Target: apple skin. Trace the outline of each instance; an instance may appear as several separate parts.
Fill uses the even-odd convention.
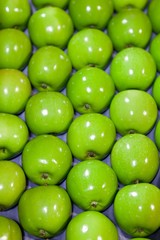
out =
[[[24,1],[18,0],[4,0],[6,1],[1,1],[0,6],[0,29],[9,28],[16,28],[21,30],[25,30],[27,28],[27,24],[29,19],[31,15],[31,7],[28,0],[22,0]]]
[[[125,8],[137,8],[141,10],[143,10],[146,6],[148,1],[146,0],[122,0],[124,1],[118,0],[111,0],[113,1],[114,9],[118,12]]]
[[[110,117],[114,124],[118,133],[122,135],[124,135],[130,133],[136,133],[134,132],[145,134],[149,133],[152,129],[153,128],[158,116],[158,111],[156,103],[153,97],[147,92],[140,90],[132,89],[128,89],[130,90],[125,90],[117,93],[113,98],[110,105]]]
[[[83,161],[76,164],[72,168],[68,174],[66,181],[66,188],[69,195],[73,202],[80,208],[84,210],[103,211],[107,209],[112,203],[116,193],[118,189],[118,182],[117,177],[115,173],[111,167],[104,162],[99,160],[86,160],[88,161]]]
[[[55,236],[61,232],[67,224],[70,219],[72,211],[72,206],[71,201],[67,192],[62,187],[55,185],[51,185],[49,186],[37,186],[26,190],[21,197],[19,201],[18,207],[18,211],[19,221],[24,230],[30,234],[37,237],[42,238],[50,238]]]
[[[111,57],[113,50],[113,46],[111,41],[108,35],[102,31],[98,29],[85,28],[75,33],[70,39],[68,43],[67,51],[73,66],[76,70],[78,70],[86,66],[92,66],[97,67],[103,69],[107,66]]]
[[[72,155],[70,150],[68,146],[64,141],[57,137],[52,135],[40,135],[31,139],[25,146],[22,153],[22,166],[25,173],[29,180],[38,185],[43,185],[60,184],[67,174],[70,169],[72,165]]]
[[[33,44],[38,48],[39,48],[46,45],[53,45],[63,49],[66,47],[69,40],[73,34],[74,30],[73,24],[71,18],[67,12],[59,7],[48,6],[37,10],[31,16],[28,23],[28,29],[29,35]]]
[[[66,89],[66,94],[72,103],[73,106],[76,111],[80,113],[88,113],[93,112],[102,113],[106,110],[107,110],[112,99],[115,93],[115,86],[113,81],[109,74],[103,70],[99,68],[93,67],[84,67],[73,74],[70,78],[67,84]]]
[[[72,71],[72,65],[70,60],[66,53],[61,49],[57,47],[53,46],[45,46],[40,48],[32,55],[32,56],[29,62],[28,67],[28,75],[31,82],[34,87],[39,91],[60,91],[65,87],[69,77]]]
[[[32,52],[32,46],[31,42],[29,38],[25,33],[20,30],[12,28],[8,28],[4,29],[1,29],[0,32],[0,50],[1,54],[0,63],[0,68],[12,68],[22,70],[25,68],[28,62]]]
[[[154,139],[158,149],[160,150],[160,120],[158,120],[155,127],[154,132]]]
[[[67,134],[67,143],[69,146],[74,157],[81,161],[82,160],[96,159],[101,160],[105,158],[109,153],[115,141],[116,137],[116,130],[114,125],[111,119],[108,117],[99,113],[86,113],[75,118],[71,124],[70,125]]]
[[[155,80],[152,86],[152,95],[155,100],[157,104],[158,109],[160,109],[160,76],[158,75]]]
[[[148,183],[141,183],[137,184],[133,184],[122,187],[116,195],[114,202],[114,215],[117,223],[122,230],[128,234],[133,237],[146,237],[155,232],[159,228],[160,224],[160,192],[159,188],[152,184]],[[146,221],[147,218],[150,221]]]
[[[152,239],[146,238],[131,238],[131,240],[150,240]]]
[[[147,13],[149,18],[152,25],[152,31],[157,34],[158,33],[160,33],[160,24],[159,26],[160,18],[160,4],[159,0],[153,0],[151,1],[150,1],[147,9]]]
[[[25,112],[25,119],[28,126],[31,132],[36,135],[51,133],[57,134],[61,134],[67,131],[68,128],[72,121],[74,116],[74,112],[73,107],[68,97],[63,94],[59,92],[56,92],[50,91],[48,92],[39,92],[34,94],[28,101],[26,105]]]
[[[145,48],[149,42],[151,38],[152,32],[152,26],[148,16],[144,12],[139,9],[135,8],[127,8],[122,10],[114,15],[113,15],[108,24],[107,30],[110,38],[113,44],[114,50],[119,51],[125,48],[130,46],[134,46],[138,47]]]
[[[160,46],[160,33],[156,35],[151,39],[151,41],[149,47],[149,51],[153,58],[156,64],[157,70],[159,73],[160,71],[160,56],[159,52]]]
[[[26,104],[32,92],[32,87],[30,81],[26,75],[21,71],[17,69],[0,69],[0,112],[15,114],[19,114],[23,111],[24,111]]]
[[[114,240],[118,240],[118,232],[116,227],[112,221],[106,216],[103,214],[99,212],[93,211],[84,211],[72,218],[67,227],[66,232],[66,240],[76,240],[96,239],[107,240],[105,239]]]
[[[68,10],[69,8],[69,13],[71,17],[75,27],[78,30],[80,30],[87,27],[96,28],[102,30],[107,26],[107,24],[113,13],[114,7],[113,9],[113,4],[112,0],[91,0],[87,1],[83,0],[75,1],[77,0],[70,0],[69,3]]]
[[[128,134],[120,138],[114,145],[112,149],[110,157],[111,165],[117,176],[119,180],[123,185],[126,185],[134,183],[145,182],[150,182],[153,180],[157,173],[159,168],[159,153],[157,148],[154,142],[147,136],[142,134],[136,133],[132,134]]]
[[[129,47],[131,48],[126,48],[117,53],[113,59],[110,65],[110,73],[111,77],[113,80],[117,90],[120,91],[128,89],[133,89],[146,90],[150,87],[154,80],[156,75],[156,65],[154,59],[150,53],[144,49],[137,47]]]
[[[5,160],[1,160],[0,163],[0,177],[1,175],[0,182],[0,187],[1,185],[0,192],[0,211],[5,211],[12,208],[12,207],[16,206],[22,194],[25,190],[26,186],[26,179],[25,174],[21,167],[16,163],[11,161]]]
[[[28,128],[25,122],[18,116],[12,114],[4,113],[0,113],[0,160],[11,159],[15,157],[21,153],[23,149],[29,138],[29,133]]]
[[[68,5],[69,1],[70,0],[32,0],[32,3],[37,9],[42,8],[49,5],[52,6],[58,7],[64,9],[66,9]]]
[[[10,218],[4,216],[0,216],[0,227],[1,225],[0,232],[0,239],[11,240],[20,240],[24,239],[22,237],[22,232],[20,227],[18,223],[14,220]]]

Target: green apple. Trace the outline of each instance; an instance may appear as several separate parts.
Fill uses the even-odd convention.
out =
[[[157,104],[158,109],[160,109],[160,77],[158,74],[152,86],[152,95],[155,100]]]
[[[20,240],[24,239],[22,237],[22,231],[18,223],[14,220],[10,218],[4,216],[0,216],[0,239],[3,240]]]
[[[113,9],[113,4],[112,0],[88,0],[90,1],[82,0],[77,1],[75,0],[70,0],[69,3],[68,10],[69,8],[69,13],[71,17],[73,22],[76,29],[80,30],[87,27],[96,28],[102,30],[107,26],[107,24],[113,13],[114,7]]]
[[[26,179],[25,174],[21,167],[15,162],[10,161],[6,160],[1,160],[0,163],[0,188],[0,211],[4,211],[10,209],[15,206],[16,206],[20,198],[26,187]]]
[[[63,94],[59,92],[56,92],[51,91],[47,92],[38,92],[31,96],[26,105],[25,112],[25,119],[28,126],[31,132],[36,135],[50,133],[60,134],[66,132],[73,119],[74,115],[74,112],[73,107],[68,97]]]
[[[88,66],[92,66],[104,69],[108,64],[111,57],[113,51],[113,47],[112,42],[108,35],[104,32],[98,29],[88,28],[84,28],[73,35],[69,41],[67,51],[72,63],[73,67],[77,70],[81,69],[83,67]]]
[[[150,240],[152,239],[146,238],[131,238],[131,240]]]
[[[28,0],[6,0],[0,2],[0,29],[9,28],[16,28],[21,30],[25,30],[27,28],[27,24],[29,19],[31,15],[31,7]]]
[[[39,91],[60,91],[65,87],[69,77],[72,71],[72,65],[70,60],[66,53],[61,49],[57,47],[53,46],[44,46],[35,51],[30,60],[28,66],[28,75],[31,82],[34,87]]]
[[[160,71],[160,56],[159,52],[160,46],[160,33],[156,35],[151,39],[151,41],[149,47],[149,51],[153,58],[156,64],[156,66],[159,73]]]
[[[66,181],[66,188],[68,193],[74,204],[75,204],[80,208],[84,210],[103,211],[107,209],[112,203],[116,193],[118,189],[118,182],[116,174],[110,166],[104,162],[99,160],[94,160],[93,159],[89,160],[80,162],[73,166],[68,175]]]
[[[151,38],[152,32],[152,26],[148,16],[141,10],[137,8],[127,8],[122,10],[114,15],[113,15],[108,24],[107,30],[109,36],[112,41],[114,49],[117,51],[119,51],[125,48],[130,46],[134,46],[138,47],[145,48],[149,42]]]
[[[142,134],[136,133],[134,134],[128,134],[124,136],[117,140],[112,149],[110,157],[111,163],[111,165],[117,176],[120,182],[124,185],[135,183],[144,182],[151,182],[155,177],[158,171],[159,167],[159,153],[154,141],[147,136]]]
[[[68,194],[65,189],[59,186],[55,185],[51,185],[49,186],[39,186],[33,187],[25,191],[19,200],[18,209],[19,222],[25,231],[34,236],[47,239],[59,234],[64,228],[67,224],[71,216],[72,210],[72,206],[71,201]]]
[[[133,184],[122,187],[116,195],[114,203],[114,215],[117,223],[122,230],[128,234],[133,237],[146,237],[158,230],[160,225],[160,192],[159,188],[152,184],[148,183],[140,183],[138,184]]]
[[[99,113],[86,113],[75,118],[70,125],[67,134],[67,142],[69,146],[74,157],[80,160],[98,159],[99,160],[103,159],[109,154],[114,143],[116,138],[116,130],[114,125],[111,119],[108,117]]]
[[[70,38],[73,34],[74,30],[73,24],[71,18],[68,13],[64,10],[58,7],[48,6],[46,6],[34,12],[29,19],[28,28],[29,35],[33,44],[38,48],[47,45],[52,45],[56,46],[60,48],[65,48]]]
[[[0,50],[1,54],[0,61],[0,68],[13,68],[21,70],[25,68],[28,62],[32,52],[32,46],[31,42],[29,38],[25,33],[20,30],[13,28],[8,28],[4,29],[1,29],[0,32]]]
[[[48,5],[58,7],[64,9],[66,9],[68,5],[69,1],[70,0],[31,0],[33,5],[37,8],[42,8]]]
[[[152,25],[152,28],[153,32],[158,33],[160,33],[160,27],[159,23],[160,19],[160,1],[158,0],[151,0],[153,1],[149,1],[149,4],[147,9],[147,13]]]
[[[21,71],[17,69],[0,69],[0,112],[15,114],[18,114],[24,111],[26,103],[31,95],[32,91],[32,89],[30,81],[26,75]]]
[[[118,233],[117,229],[115,225],[108,217],[103,214],[99,212],[93,211],[86,211],[80,213],[74,217],[72,219],[69,223],[66,230],[66,240],[83,240],[90,239],[95,240],[93,239],[106,240],[106,239],[113,240],[118,240]]]
[[[122,0],[124,1],[120,0],[111,0],[113,1],[114,9],[118,12],[125,8],[137,8],[141,10],[142,10],[146,7],[148,0]]]
[[[103,70],[99,68],[93,67],[84,67],[73,74],[70,78],[67,84],[66,90],[66,94],[72,103],[73,106],[76,111],[80,113],[85,113],[94,112],[101,113],[108,109],[111,101],[115,93],[115,86],[113,81],[109,74]]]
[[[128,89],[130,90],[125,90],[117,93],[113,98],[110,105],[110,117],[114,124],[118,133],[122,135],[124,135],[128,133],[133,133],[135,132],[145,134],[149,133],[153,128],[158,116],[158,111],[156,103],[153,97],[147,92],[140,90],[132,89]]]
[[[28,140],[29,136],[29,133],[28,128],[26,124],[23,119],[22,119],[18,116],[12,114],[4,113],[0,113],[0,160],[10,159],[13,158],[22,152],[23,149]]]
[[[155,127],[154,132],[154,139],[157,146],[160,151],[160,121],[158,118],[158,120]]]
[[[127,48],[123,49],[115,55],[110,65],[110,74],[118,91],[120,91],[128,89],[135,89],[146,90],[150,87],[154,80],[156,75],[156,65],[154,59],[150,53],[146,50],[138,47],[129,47],[131,48]]]
[[[22,153],[22,166],[25,173],[29,180],[38,185],[43,185],[58,184],[62,182],[66,176],[72,165],[72,155],[70,150],[67,144],[61,139],[55,136],[51,135],[40,135],[31,139],[25,146]]]

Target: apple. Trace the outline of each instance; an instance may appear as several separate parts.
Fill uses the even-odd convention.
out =
[[[147,2],[149,1],[145,0],[122,0],[124,1],[118,0],[111,0],[113,1],[114,9],[118,12],[124,9],[125,8],[137,8],[141,10],[142,10],[147,6]]]
[[[32,42],[37,48],[47,45],[52,45],[56,46],[60,48],[64,48],[66,47],[69,40],[73,34],[74,30],[73,24],[71,18],[68,13],[64,10],[58,7],[48,6],[46,6],[34,12],[31,16],[28,23],[28,32]]]
[[[155,100],[157,104],[158,109],[160,109],[160,77],[158,74],[152,86],[152,95]]]
[[[31,15],[31,7],[28,0],[4,0],[6,1],[1,1],[0,6],[0,29],[9,28],[16,28],[21,30],[25,30],[27,28],[27,24],[29,19]]]
[[[156,65],[154,59],[150,53],[146,50],[142,48],[136,47],[129,47],[131,48],[127,48],[123,49],[115,55],[110,65],[110,73],[111,77],[113,80],[117,90],[120,91],[128,89],[133,89],[146,90],[150,87],[154,80],[156,75]]]
[[[23,150],[22,155],[22,166],[25,173],[29,180],[38,185],[43,185],[58,184],[62,182],[66,176],[72,165],[72,155],[70,150],[67,144],[61,139],[55,136],[51,135],[45,135],[40,135],[33,138],[26,144]]]
[[[159,24],[160,18],[160,4],[159,0],[151,0],[153,1],[149,1],[148,7],[147,9],[147,13],[149,18],[152,25],[152,31],[155,33],[160,33],[160,28]]]
[[[99,160],[94,160],[90,160],[84,161],[75,164],[69,172],[66,181],[66,188],[68,193],[74,204],[75,204],[80,208],[84,210],[103,211],[107,209],[112,203],[116,193],[118,189],[118,182],[116,174],[110,166],[104,162]]]
[[[49,5],[52,6],[58,7],[64,9],[66,9],[68,5],[69,1],[70,0],[32,0],[32,3],[37,9],[42,8]]]
[[[0,177],[1,175],[0,182],[0,211],[5,211],[12,208],[12,207],[16,206],[20,198],[26,187],[26,179],[25,174],[21,167],[15,162],[10,161],[6,160],[1,160],[0,163]]]
[[[153,58],[156,64],[157,70],[159,73],[160,71],[160,56],[159,52],[160,46],[160,33],[156,35],[151,39],[151,41],[149,47],[149,51]]]
[[[108,117],[99,113],[87,113],[76,117],[71,123],[67,132],[67,143],[70,148],[73,155],[73,156],[79,160],[83,160],[96,159],[101,160],[103,159],[109,154],[114,143],[116,138],[116,130],[114,125],[111,119]]]
[[[23,70],[26,66],[28,62],[32,52],[32,46],[31,42],[29,38],[25,33],[20,30],[13,28],[7,28],[5,29],[1,29],[0,32],[0,50],[1,54],[0,61],[0,68],[13,68],[21,70]]]
[[[159,153],[154,141],[147,136],[142,134],[136,133],[132,134],[128,134],[118,139],[116,143],[114,145],[112,149],[110,157],[111,163],[111,165],[117,176],[120,182],[124,185],[133,184],[131,183],[147,182],[151,182],[155,177],[158,171],[159,167]]]
[[[154,131],[154,139],[158,149],[160,150],[160,121],[158,118]]]
[[[25,119],[28,126],[31,132],[36,135],[49,133],[60,134],[66,132],[73,119],[74,115],[74,112],[73,107],[68,97],[63,94],[59,92],[56,92],[51,91],[47,92],[38,92],[31,96],[26,105],[25,112]]]
[[[98,29],[89,28],[85,28],[75,33],[70,39],[68,43],[67,52],[69,56],[73,66],[76,70],[78,70],[86,66],[92,66],[104,69],[105,68],[106,68],[109,63],[113,50],[113,47],[112,42],[108,35],[104,32]]]
[[[77,0],[70,0],[69,3],[68,10],[69,8],[69,13],[71,17],[75,27],[78,30],[80,30],[87,27],[96,28],[102,30],[106,27],[108,22],[112,15],[114,10],[112,0],[91,0],[87,1],[83,0],[75,1]]]
[[[131,238],[131,240],[150,240],[152,239],[146,238]]]
[[[23,119],[22,119],[18,116],[12,114],[4,113],[0,113],[0,160],[10,159],[15,157],[22,152],[23,149],[28,140],[29,136],[29,133],[28,128],[26,124]]]
[[[65,87],[69,77],[72,71],[72,65],[70,60],[67,54],[61,49],[57,47],[53,46],[44,46],[35,51],[30,60],[28,66],[28,76],[33,86],[39,91],[60,91]]]
[[[122,10],[114,15],[113,15],[108,24],[107,31],[110,38],[113,44],[114,50],[119,51],[125,48],[130,46],[134,46],[138,47],[145,48],[149,42],[151,38],[152,32],[152,26],[150,21],[149,18],[146,13],[137,8],[127,8]]]
[[[18,223],[14,220],[10,218],[4,216],[0,216],[0,227],[1,225],[0,232],[0,239],[9,240],[22,240],[22,231]]]
[[[19,114],[24,111],[26,103],[31,95],[32,91],[32,89],[30,81],[26,75],[21,71],[17,69],[0,69],[0,112],[15,114]]]
[[[114,202],[114,214],[116,221],[118,225],[122,230],[128,234],[133,237],[146,237],[155,232],[159,228],[160,224],[160,191],[158,187],[152,184],[148,183],[140,183],[138,184],[133,184],[122,187],[116,195]]]
[[[65,227],[70,219],[72,211],[72,206],[71,201],[68,194],[65,189],[59,186],[55,185],[51,185],[49,186],[37,186],[26,190],[21,197],[19,201],[18,207],[18,211],[19,221],[24,230],[30,234],[37,237],[47,239],[55,236],[59,234]]]
[[[77,240],[96,239],[107,240],[105,239],[114,240],[118,240],[118,233],[117,229],[115,225],[108,217],[103,214],[99,212],[93,211],[86,211],[78,214],[74,217],[72,219],[67,226],[66,233],[66,240]]]
[[[132,89],[128,89],[130,90],[125,90],[117,93],[113,98],[110,105],[110,117],[114,124],[118,133],[122,135],[124,135],[130,133],[136,133],[134,132],[145,134],[149,133],[153,128],[158,116],[158,111],[156,103],[153,97],[147,92],[140,90]]]
[[[73,106],[76,111],[80,113],[88,113],[93,112],[102,113],[107,110],[112,99],[115,93],[115,86],[113,81],[109,74],[103,70],[99,68],[95,67],[84,67],[73,74],[68,81],[66,88],[66,94],[72,103]]]

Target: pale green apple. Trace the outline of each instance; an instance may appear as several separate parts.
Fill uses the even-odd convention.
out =
[[[68,13],[64,10],[58,7],[48,6],[41,8],[34,12],[31,16],[28,23],[28,32],[32,42],[37,48],[48,45],[53,45],[62,48],[66,48],[68,42],[70,38],[73,34],[74,33],[74,29],[73,24],[71,18]]]
[[[113,15],[108,24],[107,31],[110,38],[113,44],[114,50],[119,51],[127,47],[134,46],[144,48],[146,47],[150,40],[152,35],[152,26],[149,18],[146,13],[145,13],[141,10],[137,8],[127,8],[122,10],[114,15]]]
[[[108,117],[99,113],[86,113],[75,118],[70,125],[67,134],[67,142],[69,146],[74,157],[80,160],[99,159],[99,160],[103,159],[109,154],[114,143],[116,138],[116,130],[114,125],[111,119]]]
[[[68,97],[61,93],[52,91],[46,92],[42,91],[44,92],[38,92],[31,96],[26,105],[25,112],[25,119],[28,126],[31,132],[36,135],[50,133],[61,134],[67,131],[68,128],[72,121],[74,116],[74,112],[73,107]]]
[[[9,28],[17,28],[21,30],[25,30],[27,27],[28,21],[31,15],[31,8],[30,4],[28,0],[6,0],[0,2],[0,29]]]
[[[159,188],[152,184],[148,183],[141,183],[137,184],[133,184],[122,187],[116,195],[114,202],[114,214],[116,221],[118,225],[122,230],[128,234],[133,237],[146,237],[158,230],[160,225],[160,192]]]
[[[160,77],[158,74],[152,86],[152,95],[155,100],[157,104],[158,109],[160,109]]]
[[[25,173],[29,180],[38,185],[43,185],[60,184],[64,179],[66,176],[72,165],[72,155],[70,150],[67,144],[61,139],[55,136],[51,135],[40,135],[31,139],[25,146],[22,153],[22,166]]]
[[[0,211],[4,211],[10,209],[15,206],[16,206],[22,194],[26,188],[26,177],[24,172],[21,167],[17,163],[7,160],[1,160],[0,163],[0,188]]]
[[[113,81],[109,74],[103,70],[99,68],[93,67],[84,67],[73,74],[70,78],[67,84],[66,90],[66,94],[72,103],[73,106],[76,111],[80,113],[98,112],[101,113],[108,109],[111,101],[115,93],[115,86]]]
[[[128,134],[124,136],[117,140],[112,149],[110,157],[111,163],[111,165],[117,176],[120,182],[124,185],[135,183],[144,182],[151,182],[155,177],[158,171],[159,167],[159,153],[154,141],[144,134],[135,133],[133,134]]]
[[[129,47],[131,48],[126,48],[117,53],[114,57],[110,65],[110,74],[118,91],[120,91],[128,89],[133,89],[146,90],[150,87],[154,80],[156,75],[156,65],[154,59],[150,53],[146,50],[139,47]]]
[[[151,0],[153,1],[149,1],[149,4],[147,9],[147,13],[152,25],[153,32],[158,33],[160,33],[160,27],[159,23],[160,19],[160,1],[158,0]]]
[[[66,181],[66,188],[68,193],[74,204],[76,204],[80,208],[84,210],[103,211],[107,209],[111,205],[116,194],[118,189],[118,182],[116,174],[110,166],[104,162],[96,159],[92,160],[83,161],[78,163],[74,165],[68,174]]]
[[[72,71],[72,65],[70,60],[66,53],[61,49],[57,47],[53,46],[44,46],[35,51],[30,60],[28,66],[28,76],[33,86],[39,91],[60,91],[65,87],[69,77]]]
[[[160,46],[160,33],[156,35],[151,39],[151,41],[149,47],[149,51],[153,58],[156,64],[156,66],[159,73],[160,71],[160,56],[159,52]]]
[[[0,239],[3,240],[20,240],[24,239],[22,237],[22,231],[18,223],[14,220],[10,218],[4,216],[0,216]]]
[[[65,189],[59,186],[55,185],[51,185],[49,186],[36,186],[26,190],[21,197],[19,201],[18,208],[18,213],[19,221],[24,230],[30,234],[37,237],[46,239],[54,237],[60,233],[65,227],[70,219],[72,211],[72,206],[71,201],[68,194]]]
[[[21,71],[17,69],[0,69],[0,112],[15,114],[19,114],[23,111],[24,111],[26,104],[32,92],[32,87],[30,81],[26,75]]]
[[[76,32],[70,39],[68,43],[67,52],[69,56],[73,66],[76,70],[78,70],[86,66],[91,66],[98,67],[103,69],[106,68],[112,55],[113,49],[112,41],[106,33],[98,29],[89,28],[85,28],[81,30]]]
[[[41,8],[49,5],[57,7],[64,9],[66,9],[68,5],[69,1],[70,0],[31,0],[33,5],[37,8]]]
[[[134,132],[145,134],[149,133],[153,128],[158,116],[158,111],[156,103],[153,97],[147,92],[140,90],[132,89],[128,89],[130,90],[125,90],[117,93],[113,98],[110,105],[110,117],[114,124],[118,133],[122,135],[124,135],[130,133],[136,133]]]
[[[113,1],[114,9],[118,12],[125,8],[137,8],[141,10],[143,10],[146,6],[148,2],[148,0],[122,0],[124,1],[120,0],[111,0]]]
[[[22,152],[23,149],[29,138],[29,133],[28,128],[24,120],[22,119],[18,116],[12,114],[4,113],[0,113],[0,160],[10,159],[13,158]]]
[[[71,221],[69,223],[66,230],[66,240],[77,240],[96,239],[107,240],[105,239],[112,240],[117,240],[119,239],[118,235],[118,231],[115,225],[108,217],[103,214],[99,212],[93,211],[85,211],[80,213],[73,217]]]
[[[69,8],[69,13],[71,17],[73,22],[76,29],[80,30],[87,27],[96,28],[102,30],[107,26],[107,24],[113,13],[114,8],[113,7],[113,1],[111,0],[87,0],[89,1],[83,0],[70,0],[69,3],[68,10]]]

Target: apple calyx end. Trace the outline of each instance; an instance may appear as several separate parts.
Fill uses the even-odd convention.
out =
[[[96,201],[92,201],[91,203],[91,207],[94,208],[96,208],[98,204],[98,202]]]
[[[46,83],[42,83],[41,86],[42,89],[46,90],[48,87]]]
[[[40,229],[39,231],[39,235],[41,238],[45,238],[47,235],[47,233],[44,229]]]
[[[87,154],[87,159],[91,159],[96,157],[96,155],[93,151],[89,151]]]
[[[41,175],[42,179],[46,180],[47,179],[48,179],[49,176],[48,173],[42,173],[42,177]]]

